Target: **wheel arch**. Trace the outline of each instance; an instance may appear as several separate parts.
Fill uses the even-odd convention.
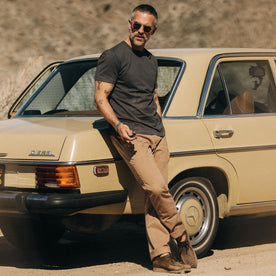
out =
[[[220,169],[215,167],[200,167],[198,168],[192,168],[181,172],[172,179],[169,183],[169,188],[170,188],[175,184],[182,179],[188,178],[191,177],[203,177],[208,179],[211,183],[212,184],[217,196],[219,212],[219,217],[223,219],[226,215],[228,211],[229,188],[229,185],[227,177],[224,172]]]

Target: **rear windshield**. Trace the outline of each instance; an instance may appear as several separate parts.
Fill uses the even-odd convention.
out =
[[[96,59],[91,60],[63,63],[56,68],[46,80],[44,80],[32,95],[23,103],[18,103],[22,105],[17,111],[16,116],[24,117],[29,116],[70,116],[79,115],[87,116],[100,115],[94,103],[95,83],[94,79],[97,63]],[[175,84],[181,68],[184,63],[176,60],[170,60],[160,59],[158,62],[158,89],[160,104],[163,109],[169,98]]]

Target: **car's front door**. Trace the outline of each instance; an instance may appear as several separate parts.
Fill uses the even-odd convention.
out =
[[[237,203],[241,204],[246,203],[252,203],[276,200],[276,94],[275,83],[271,68],[272,60],[261,57],[251,58],[248,57],[243,59],[239,58],[232,59],[228,58],[223,59],[218,62],[211,82],[208,95],[203,112],[203,120],[208,130],[218,155],[228,160],[236,170],[238,182],[238,194]]]

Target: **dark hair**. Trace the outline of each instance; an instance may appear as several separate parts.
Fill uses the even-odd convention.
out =
[[[154,16],[156,20],[155,19],[155,24],[157,24],[158,19],[158,15],[155,9],[150,5],[146,4],[142,4],[133,9],[131,17],[132,18],[134,17],[134,13],[137,11],[150,13],[150,14],[154,15]]]

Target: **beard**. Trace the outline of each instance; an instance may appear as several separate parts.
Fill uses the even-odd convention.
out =
[[[143,36],[144,37],[140,37],[136,35],[132,35],[134,34],[130,32],[130,36],[129,37],[132,44],[133,45],[137,47],[140,47],[145,46],[146,43],[148,39],[147,39]]]

